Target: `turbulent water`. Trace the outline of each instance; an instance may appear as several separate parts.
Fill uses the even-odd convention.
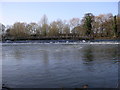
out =
[[[61,87],[68,88],[80,88],[83,84],[88,84],[90,88],[101,88],[99,87],[106,88],[115,88],[118,82],[118,63],[119,57],[118,59],[119,53],[119,43],[115,42],[116,43],[108,43],[104,44],[99,42],[85,43],[74,43],[76,42],[68,43],[69,42],[63,43],[54,43],[50,42],[52,43],[4,43],[2,47],[2,51],[3,73],[3,83],[12,88],[63,88]]]

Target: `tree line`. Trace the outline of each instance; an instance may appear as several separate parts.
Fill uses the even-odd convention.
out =
[[[120,37],[120,17],[116,15],[114,17],[111,13],[107,14],[101,14],[97,16],[96,16],[91,13],[86,13],[82,19],[78,18],[73,18],[68,21],[67,20],[63,20],[59,19],[60,20],[53,21],[49,23],[46,14],[45,16],[44,14],[39,23],[32,22],[28,24],[24,22],[17,22],[10,26],[6,26],[1,23],[0,24],[0,28],[2,32],[0,34],[3,40],[8,40],[6,39],[15,40],[20,40],[25,39],[23,40],[30,39],[45,39],[43,38],[52,39],[71,39],[75,39],[76,36],[78,40],[79,39],[81,38],[83,39],[87,38],[98,39],[116,39]]]

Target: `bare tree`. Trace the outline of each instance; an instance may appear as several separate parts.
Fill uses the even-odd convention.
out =
[[[55,36],[59,35],[59,31],[58,24],[56,21],[53,21],[50,25],[49,35],[51,36]]]
[[[73,29],[74,28],[80,24],[80,19],[78,18],[72,18],[69,22],[70,24],[70,28],[72,32]]]
[[[17,39],[22,38],[26,38],[28,34],[27,35],[26,26],[28,24],[24,23],[16,22],[12,27],[9,32],[10,35]]]
[[[38,25],[35,23],[33,22],[29,24],[28,23],[26,27],[27,31],[30,35],[35,34],[36,34],[38,29]]]
[[[46,36],[48,32],[48,26],[49,28],[48,23],[48,19],[46,15],[43,15],[43,16],[40,21],[41,31],[42,36]]]

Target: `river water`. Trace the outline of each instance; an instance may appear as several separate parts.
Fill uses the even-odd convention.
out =
[[[83,84],[88,84],[90,88],[115,88],[118,82],[118,55],[119,51],[118,48],[118,44],[56,44],[50,43],[52,44],[47,44],[33,43],[35,44],[29,43],[30,44],[24,43],[18,43],[14,44],[12,43],[2,44],[2,68],[3,72],[2,75],[3,83],[12,88],[80,88]]]

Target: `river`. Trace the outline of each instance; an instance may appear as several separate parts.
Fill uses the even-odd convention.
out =
[[[118,52],[118,44],[67,44],[58,44],[60,43],[55,44],[51,43],[52,44],[47,44],[33,43],[35,44],[29,43],[30,44],[24,43],[7,43],[2,45],[2,69],[3,71],[2,75],[3,83],[12,88],[64,88],[80,88],[83,84],[88,84],[90,88],[115,88],[118,82]]]

